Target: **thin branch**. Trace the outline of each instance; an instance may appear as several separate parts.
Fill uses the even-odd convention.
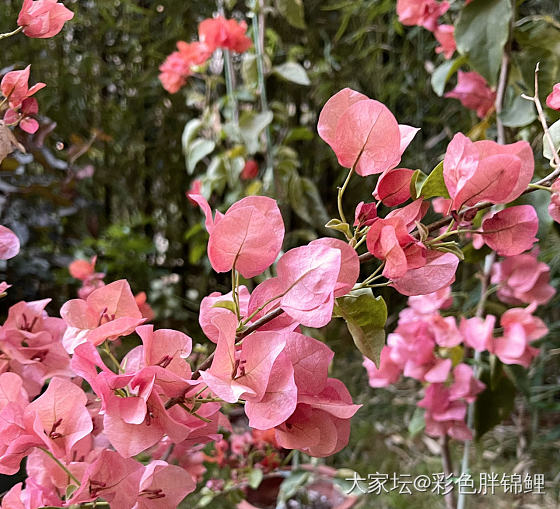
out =
[[[453,472],[452,462],[449,447],[449,438],[446,434],[440,438],[440,444],[442,460],[442,464],[446,479],[449,477],[453,477],[454,473]],[[445,494],[445,499],[446,509],[455,509],[455,499],[454,494],[452,489],[449,493]]]

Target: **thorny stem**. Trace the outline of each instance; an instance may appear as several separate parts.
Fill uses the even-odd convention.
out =
[[[49,456],[52,460],[56,462],[59,467],[67,474],[69,478],[77,484],[77,486],[81,486],[81,484],[79,480],[69,471],[67,467],[63,464],[48,450],[41,447],[39,447],[39,449]]]
[[[23,30],[23,26],[21,26],[16,29],[10,32],[6,33],[0,34],[0,40],[10,37],[17,34]]]

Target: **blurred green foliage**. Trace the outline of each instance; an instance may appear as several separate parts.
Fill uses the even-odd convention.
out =
[[[1,42],[0,73],[32,63],[32,82],[41,81],[49,85],[37,95],[44,120],[39,135],[22,139],[29,153],[5,160],[0,167],[0,223],[13,228],[23,242],[22,254],[0,267],[2,278],[13,284],[1,310],[20,299],[54,298],[50,311],[55,315],[62,302],[74,297],[78,284],[69,277],[66,265],[77,256],[99,255],[98,270],[108,273],[106,281],[127,277],[135,292],[145,291],[156,312],[156,326],[178,328],[201,340],[197,319],[200,299],[212,291],[229,292],[229,276],[212,273],[205,256],[207,237],[200,212],[184,196],[194,179],[202,177],[213,192],[210,204],[222,208],[245,194],[270,191],[264,181],[241,182],[238,176],[248,153],[264,167],[266,155],[263,145],[264,119],[255,117],[260,111],[254,51],[234,57],[242,133],[232,133],[220,58],[212,60],[203,81],[193,77],[183,91],[170,96],[158,81],[158,67],[179,40],[195,40],[197,23],[217,12],[214,1],[139,0],[66,0],[76,15],[59,36],[48,40],[34,40],[19,36]],[[495,131],[455,101],[438,97],[432,87],[432,72],[446,62],[434,53],[436,43],[431,34],[419,27],[403,27],[397,20],[394,0],[306,0],[300,3],[277,0],[266,7],[265,61],[268,102],[275,118],[270,122],[276,185],[273,192],[282,207],[287,229],[286,249],[330,232],[322,226],[336,214],[336,185],[345,178],[330,148],[317,136],[315,127],[320,109],[329,97],[344,87],[352,87],[386,104],[401,123],[423,128],[405,154],[402,165],[429,173],[438,163],[454,133],[461,131],[493,138]],[[314,335],[325,335],[337,354],[335,367],[364,407],[358,415],[351,444],[334,462],[363,472],[390,471],[409,464],[411,474],[439,470],[426,460],[427,447],[418,436],[396,443],[394,436],[405,435],[414,411],[413,389],[398,386],[393,392],[369,390],[358,355],[344,326],[339,321]],[[535,62],[542,61],[541,93],[546,95],[560,68],[560,24],[548,14],[559,12],[556,0],[519,0],[517,5],[512,74],[506,104],[507,126],[524,128],[519,132],[539,150],[539,128],[531,115],[514,100],[522,92],[531,92]],[[548,474],[559,464],[557,449],[548,456],[542,452],[560,440],[560,427],[553,417],[560,413],[558,366],[560,317],[556,298],[544,312],[553,332],[541,346],[546,353],[526,375],[514,374],[521,395],[522,434],[529,443],[522,453]],[[560,266],[558,228],[541,216],[542,258],[551,264],[556,288]],[[375,180],[352,179],[346,194],[346,204],[369,200]],[[0,31],[12,30],[22,2],[18,0],[0,0]],[[390,329],[405,299],[386,289],[380,292],[388,303]],[[186,123],[200,118],[198,152],[182,138]],[[514,467],[513,423],[501,431],[506,438],[504,468]],[[228,16],[247,17],[252,11],[243,1],[228,0],[225,5]],[[394,496],[373,507],[404,507],[410,503]],[[476,289],[478,283],[467,273],[460,275],[467,291]],[[465,310],[477,303],[475,290],[463,302]],[[537,174],[546,173],[545,160],[537,157]],[[445,84],[441,70],[434,78],[442,92]],[[492,461],[481,459],[475,468],[490,468]],[[495,435],[485,439],[491,447],[498,441]],[[454,1],[450,17],[463,5]],[[93,167],[93,176],[82,178]]]

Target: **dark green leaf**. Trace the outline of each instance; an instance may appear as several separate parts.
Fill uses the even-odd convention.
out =
[[[275,4],[277,9],[283,17],[287,20],[290,25],[300,29],[305,29],[306,27],[304,16],[304,8],[302,0],[275,0]]]
[[[445,91],[445,86],[448,81],[467,59],[463,56],[445,62],[436,68],[432,74],[431,81],[432,88],[437,95],[441,97]]]
[[[508,39],[512,12],[511,0],[476,0],[463,8],[455,25],[455,36],[458,51],[463,55],[467,55],[471,66],[485,78],[491,86],[496,85],[498,74],[501,64],[503,49]]]
[[[374,362],[377,367],[379,367],[380,357],[381,351],[385,343],[385,333],[384,326],[387,319],[387,308],[384,299],[380,296],[374,297],[371,288],[363,288],[365,289],[354,290],[348,295],[337,299],[336,310],[337,314],[344,318],[356,345],[362,354]]]

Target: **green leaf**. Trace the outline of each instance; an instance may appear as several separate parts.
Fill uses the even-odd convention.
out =
[[[333,229],[342,232],[348,239],[352,239],[352,235],[350,227],[348,224],[337,219],[332,219],[324,226],[327,228]]]
[[[215,142],[201,138],[198,138],[191,143],[190,143],[185,153],[187,160],[187,169],[189,174],[192,174],[198,162],[208,155],[214,150],[215,146]]]
[[[290,25],[300,29],[305,29],[306,27],[304,16],[304,8],[302,0],[275,0],[276,7],[280,14],[287,20]]]
[[[272,71],[279,76],[284,79],[291,82],[301,85],[307,86],[311,84],[311,82],[305,70],[301,65],[296,62],[291,62],[289,61],[274,67],[273,67]]]
[[[183,151],[186,155],[190,145],[198,133],[202,125],[202,120],[195,118],[186,123],[182,135],[182,145]]]
[[[437,95],[441,97],[444,92],[446,83],[456,72],[461,66],[467,60],[465,56],[461,56],[455,59],[447,61],[437,67],[432,74],[431,81],[432,88]]]
[[[476,0],[463,8],[455,25],[455,37],[458,51],[463,55],[467,56],[472,67],[484,77],[492,87],[497,84],[497,77],[501,64],[503,49],[508,39],[512,12],[511,0]]]
[[[374,362],[377,367],[379,367],[380,357],[381,351],[385,343],[385,332],[384,328],[387,318],[387,309],[385,301],[381,296],[375,298],[370,287],[353,291],[347,296],[341,297],[337,299],[336,312],[345,319],[348,329],[352,336],[357,347],[362,354]]]
[[[253,154],[259,150],[260,145],[259,138],[264,129],[273,121],[273,113],[270,111],[263,112],[257,114],[251,111],[244,111],[240,117],[238,125],[241,137],[246,146],[249,153]]]
[[[249,486],[253,489],[257,489],[262,481],[263,477],[263,472],[262,470],[258,468],[254,468],[249,474],[248,479]]]
[[[417,407],[414,412],[408,426],[408,431],[412,439],[425,429],[425,413],[424,409]]]
[[[553,124],[549,128],[549,132],[552,138],[556,151],[557,153],[560,147],[560,119]],[[543,134],[543,156],[551,161],[555,158],[549,144],[545,136]]]
[[[422,184],[419,191],[419,196],[426,198],[439,197],[450,198],[450,196],[444,181],[443,172],[443,160],[435,167]]]
[[[305,177],[301,177],[294,171],[290,176],[288,187],[288,199],[291,206],[294,211],[299,217],[313,226],[322,227],[328,219],[328,216],[319,192],[313,181]]]
[[[417,199],[420,195],[420,190],[423,184],[428,176],[420,170],[415,170],[411,178],[410,189],[411,196],[413,200]]]
[[[234,313],[235,315],[236,311],[235,305],[233,301],[218,301],[211,307],[216,308],[223,308],[228,310]]]
[[[481,374],[480,380],[486,385],[486,389],[478,395],[475,405],[475,428],[476,438],[479,439],[488,431],[508,417],[513,409],[516,391],[515,386],[502,369],[499,374],[495,373],[492,375],[489,369],[484,369]]]
[[[506,104],[499,116],[503,124],[507,127],[523,127],[533,122],[537,118],[534,103],[525,99],[518,95],[518,96],[506,100]]]

